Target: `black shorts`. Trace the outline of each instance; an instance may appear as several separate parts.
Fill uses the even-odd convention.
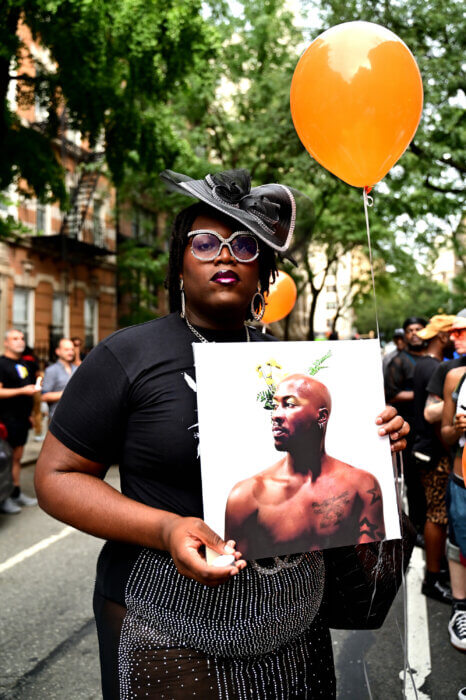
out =
[[[5,426],[7,430],[7,436],[6,440],[12,448],[22,446],[26,443],[29,430],[31,426],[29,418],[11,417],[9,418],[0,419],[0,420]]]

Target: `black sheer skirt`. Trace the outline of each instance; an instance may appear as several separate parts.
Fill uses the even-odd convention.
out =
[[[201,700],[237,700],[241,698],[271,700],[282,698],[326,698],[330,700],[335,697],[335,681],[333,664],[329,658],[322,664],[322,651],[329,645],[328,628],[317,619],[310,630],[293,644],[255,659],[237,661],[207,656],[194,650],[179,648],[143,648],[136,653],[130,674],[131,698],[178,700],[197,698]],[[98,633],[102,682],[102,695],[104,700],[120,700],[119,665],[118,651],[122,626],[126,608],[102,597],[96,593],[94,597],[94,608]],[[258,681],[261,689],[257,695]]]
[[[232,585],[211,589],[179,576],[169,558],[145,551],[126,588],[126,607],[105,598],[96,591],[94,597],[94,609],[98,631],[104,700],[148,699],[181,700],[192,698],[211,700],[249,700],[253,698],[276,700],[335,697],[335,681],[330,635],[327,623],[318,612],[321,598],[319,576],[322,569],[314,567],[310,577],[318,599],[311,605],[312,621],[306,619],[309,567],[299,567],[270,576],[262,576],[248,567],[242,582],[232,579]],[[244,616],[244,605],[249,609],[249,619]],[[214,648],[222,653],[211,653]]]

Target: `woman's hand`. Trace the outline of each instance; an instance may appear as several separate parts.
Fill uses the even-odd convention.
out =
[[[376,424],[380,426],[378,433],[382,436],[388,434],[392,442],[391,447],[391,452],[397,452],[406,448],[407,443],[405,437],[410,431],[410,426],[397,412],[395,408],[391,406],[386,406],[376,419]]]
[[[225,542],[205,524],[202,519],[191,517],[182,517],[171,513],[164,528],[164,538],[166,542],[166,548],[170,553],[180,574],[209,586],[216,586],[226,582],[246,566],[246,561],[241,558],[241,553],[234,550],[236,543],[232,540]],[[233,565],[225,567],[219,567],[207,564],[203,550],[205,545],[219,554],[232,554],[236,558]]]

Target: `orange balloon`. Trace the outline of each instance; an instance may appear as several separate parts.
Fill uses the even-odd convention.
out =
[[[295,283],[289,274],[283,271],[279,271],[275,281],[269,288],[269,292],[265,294],[266,306],[262,322],[266,324],[281,320],[289,314],[293,308],[297,297],[297,291]]]
[[[414,57],[406,45],[392,31],[373,23],[356,21],[341,24],[329,29],[314,40],[299,60],[292,79],[290,96],[292,117],[298,136],[309,153],[323,166],[348,184],[359,187],[369,187],[380,181],[401,156],[414,136],[421,117],[423,100],[422,79]]]

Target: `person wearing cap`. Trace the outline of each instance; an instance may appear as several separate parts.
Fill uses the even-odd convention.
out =
[[[451,592],[448,582],[448,573],[445,569],[445,550],[447,519],[445,496],[450,468],[449,450],[440,439],[436,430],[424,417],[424,409],[428,393],[427,388],[428,382],[439,364],[447,357],[451,357],[453,346],[449,333],[455,319],[454,315],[433,315],[425,328],[418,331],[417,335],[427,343],[426,356],[415,366],[413,380],[414,395],[413,442],[413,456],[424,489],[426,502],[426,521],[424,527],[425,557],[426,563],[425,577],[421,589],[424,595],[449,604],[451,600]]]
[[[387,352],[383,357],[383,372],[385,377],[386,369],[391,361],[399,352],[403,351],[406,347],[404,330],[401,328],[396,328],[393,333],[392,341],[395,346],[395,348]]]
[[[425,419],[430,423],[441,423],[444,402],[443,401],[443,395],[445,379],[448,372],[454,368],[466,366],[466,353],[459,353],[459,357],[440,363],[430,380],[427,387],[428,395],[424,412]],[[459,325],[462,323],[461,319],[466,319],[466,307],[456,314],[456,321]]]
[[[252,187],[247,170],[211,174],[200,181],[166,170],[162,177],[171,189],[199,200],[178,214],[172,231],[167,282],[171,314],[115,333],[95,347],[67,384],[55,413],[37,465],[36,484],[40,505],[55,517],[107,541],[99,557],[94,598],[102,674],[103,698],[132,697],[233,697],[240,686],[249,697],[275,698],[278,683],[284,695],[335,697],[335,683],[330,634],[320,603],[324,594],[325,577],[322,553],[308,553],[279,573],[264,575],[246,563],[232,541],[224,541],[204,523],[198,449],[196,391],[192,346],[194,342],[267,342],[274,339],[245,324],[247,318],[259,319],[264,306],[263,296],[276,272],[275,253],[286,257],[295,226],[296,208],[293,191],[279,183]],[[385,408],[376,421],[380,434],[389,434],[394,450],[403,449],[408,428],[392,407]],[[110,464],[120,465],[121,493],[103,480]],[[228,366],[223,375],[215,378],[219,388],[218,411],[228,399]],[[205,546],[221,556],[220,567],[206,561]],[[248,441],[252,436],[236,434],[232,424],[231,439]]]
[[[411,425],[414,417],[414,401],[413,380],[415,365],[424,357],[426,342],[418,336],[418,332],[427,325],[427,321],[422,317],[413,316],[405,319],[403,326],[405,337],[406,348],[394,356],[386,368],[384,377],[386,402],[396,407],[402,417]],[[423,546],[423,533],[426,507],[424,492],[412,454],[413,440],[413,432],[408,435],[408,443],[404,458],[404,469],[407,494],[409,516],[418,533],[418,545]]]
[[[442,415],[441,430],[442,439],[453,448],[453,465],[447,489],[448,535],[447,542],[447,553],[452,593],[452,608],[448,629],[452,646],[461,651],[466,651],[466,511],[465,462],[464,451],[466,447],[466,365],[451,368],[446,377],[444,387],[444,406]],[[457,316],[452,324],[451,335],[456,350],[460,356],[466,356],[466,316]]]

